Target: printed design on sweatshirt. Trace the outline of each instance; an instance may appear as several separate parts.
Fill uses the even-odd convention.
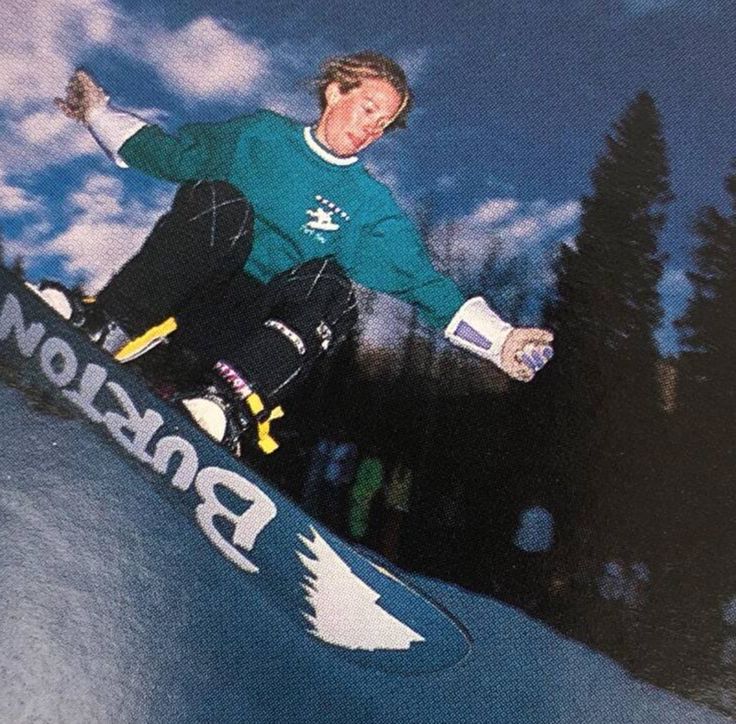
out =
[[[321,243],[326,243],[327,238],[323,232],[333,232],[340,229],[340,224],[350,220],[350,215],[336,203],[321,195],[315,195],[316,207],[305,210],[308,220],[301,228],[303,233],[314,236]]]

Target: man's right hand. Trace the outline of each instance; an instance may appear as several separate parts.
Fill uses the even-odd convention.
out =
[[[67,85],[65,98],[55,98],[54,103],[66,116],[78,122],[87,123],[89,119],[89,115],[92,110],[106,105],[109,99],[103,88],[99,86],[92,76],[82,69],[77,69],[71,77]]]
[[[530,328],[514,328],[507,337],[503,345],[501,352],[500,368],[514,379],[524,382],[530,382],[534,376],[553,356],[552,342],[554,338],[552,332],[546,329]]]

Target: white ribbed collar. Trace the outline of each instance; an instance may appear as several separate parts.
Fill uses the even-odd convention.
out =
[[[323,147],[314,137],[312,127],[306,126],[303,133],[305,142],[310,149],[321,158],[331,164],[339,166],[344,166],[351,165],[358,161],[358,156],[344,157],[336,156]]]

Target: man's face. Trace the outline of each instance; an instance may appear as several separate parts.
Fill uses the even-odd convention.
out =
[[[317,125],[316,134],[318,140],[338,156],[353,156],[380,138],[401,107],[402,99],[397,90],[385,80],[373,78],[367,78],[357,87],[342,94],[337,83],[330,84],[324,91],[327,104]]]

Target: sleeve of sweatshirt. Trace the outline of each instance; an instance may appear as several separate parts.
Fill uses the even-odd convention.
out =
[[[227,180],[242,136],[246,131],[259,122],[259,113],[216,123],[194,123],[182,126],[176,134],[169,134],[156,125],[146,125],[125,141],[119,150],[119,155],[126,164],[152,176],[177,183],[193,180]]]
[[[392,200],[382,202],[386,213],[363,230],[357,268],[353,274],[355,281],[369,288],[390,294],[417,306],[421,321],[435,328],[444,328],[465,300],[455,282],[437,271],[432,264],[425,246],[416,227]]]

